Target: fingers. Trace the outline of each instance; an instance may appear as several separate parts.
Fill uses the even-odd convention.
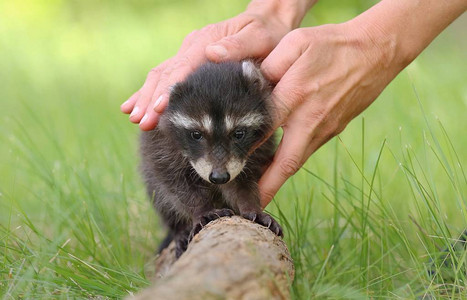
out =
[[[283,136],[280,144],[275,154],[273,161],[263,175],[259,182],[259,186],[261,202],[263,208],[270,202],[279,189],[286,181],[290,177],[295,174],[313,152],[325,142],[320,141],[321,138],[316,136],[317,127],[324,120],[315,105],[308,105],[304,107],[302,104],[312,95],[312,90],[308,90],[302,82],[304,74],[313,74],[308,70],[304,69],[306,57],[301,56],[292,62],[284,58],[283,62],[292,64],[283,72],[286,72],[274,89],[272,95],[272,100],[274,107],[274,129],[285,124]],[[301,53],[295,53],[294,55],[301,55]],[[307,75],[306,80],[311,79]]]
[[[259,187],[261,202],[263,208],[270,202],[279,189],[285,182],[286,180],[297,172],[306,160],[308,152],[309,140],[303,128],[293,127],[285,127],[283,136],[279,146],[275,154],[273,161],[261,178],[259,182]]]
[[[263,208],[269,203],[280,188],[287,180],[290,177],[296,173],[306,161],[316,150],[341,131],[340,127],[336,126],[335,117],[330,117],[331,113],[321,106],[319,102],[315,103],[311,103],[307,102],[306,105],[301,105],[304,101],[299,98],[305,99],[305,95],[297,97],[294,96],[293,85],[287,90],[284,86],[283,95],[288,91],[290,98],[283,98],[276,95],[274,101],[285,108],[276,111],[278,122],[283,122],[287,124],[283,128],[283,136],[272,162],[259,181],[259,185],[261,204]]]
[[[151,89],[152,95],[148,96],[146,102],[141,102],[146,105],[146,111],[140,122],[139,126],[143,130],[152,130],[156,126],[161,115],[168,105],[171,87],[177,83],[182,81],[200,65],[206,60],[202,51],[201,52],[197,46],[192,46],[182,54],[170,60],[164,67],[165,67],[163,71],[159,73],[156,85]]]
[[[158,84],[152,96],[151,106],[150,109],[154,110],[157,114],[161,114],[165,109],[168,104],[170,93],[170,89],[177,83],[182,81],[199,66],[206,61],[203,51],[199,49],[199,46],[193,46],[182,55],[184,56],[176,57],[168,68],[162,73]]]
[[[271,94],[272,106],[273,128],[276,129],[284,124],[289,117],[305,100],[309,95],[307,87],[301,84],[302,80],[300,74],[304,74],[305,72],[300,65],[298,60],[297,65],[292,66],[276,86]]]
[[[144,131],[146,131],[151,130],[155,128],[160,118],[160,114],[157,113],[153,110],[148,107],[147,111],[141,120],[139,124],[139,127]]]
[[[294,137],[286,137],[284,131],[284,136],[276,153],[273,161],[261,178],[259,184],[261,203],[263,209],[271,202],[273,197],[284,183],[301,168],[310,156],[333,137],[335,135],[323,135],[313,134],[319,130],[317,130],[312,133],[307,133],[302,130],[302,134],[298,133],[300,130],[294,130],[298,134]],[[284,148],[282,145],[293,138],[305,140],[304,142],[296,144],[295,148],[292,146]],[[303,136],[308,136],[308,138],[304,139]],[[289,132],[293,131],[291,128]]]
[[[145,83],[141,89],[121,105],[121,110],[126,113],[130,113],[130,122],[139,123],[141,130],[151,130],[156,126],[160,116],[167,106],[169,101],[170,88],[178,82],[182,81],[199,66],[207,60],[207,56],[213,61],[230,60],[240,60],[247,57],[265,57],[273,48],[284,34],[285,30],[274,31],[268,30],[263,22],[257,20],[250,15],[242,15],[221,23],[209,25],[199,31],[194,31],[185,38],[176,56],[160,65],[149,73]]]
[[[120,106],[120,108],[122,112],[127,114],[131,113],[139,96],[140,92],[141,91],[137,91],[126,101]]]
[[[279,82],[289,69],[293,65],[306,49],[305,39],[303,37],[304,34],[300,31],[294,30],[285,36],[280,42],[261,64],[261,70],[266,78],[274,82]]]
[[[134,123],[139,123],[145,114],[146,113],[146,109],[150,101],[152,94],[155,89],[157,85],[161,70],[162,69],[159,67],[151,70],[148,75],[146,80],[139,92],[139,95],[134,106],[132,111],[130,115],[130,121]]]
[[[170,66],[174,59],[174,58],[167,60],[155,68],[151,70],[143,86],[140,90],[140,93],[129,119],[134,123],[139,123],[139,127],[143,130],[153,130],[157,124],[160,117],[160,114],[163,110],[158,113],[154,111],[154,106],[160,104],[162,99],[154,99],[154,94],[163,79],[162,75],[170,71]]]
[[[251,57],[264,57],[272,50],[275,45],[272,42],[269,33],[251,28],[255,25],[249,24],[236,34],[225,37],[219,41],[208,45],[206,48],[205,53],[207,58],[212,61],[218,62],[231,60],[236,61]]]
[[[206,43],[198,40],[201,45],[193,42],[196,31],[188,36],[181,48],[179,55],[166,61],[152,70],[148,75],[146,81],[140,90],[122,105],[122,111],[127,113],[131,111],[130,117],[130,121],[134,123],[139,123],[139,127],[143,130],[151,130],[155,128],[162,113],[168,105],[170,89],[176,83],[182,81],[200,65],[207,60],[204,55],[204,48]]]
[[[134,94],[125,102],[121,106],[121,110],[125,113],[130,113],[130,121],[134,123],[139,123],[142,121],[146,122],[146,130],[149,130],[153,128],[157,122],[157,116],[153,114],[146,114],[147,108],[150,102],[153,93],[158,83],[161,74],[168,64],[170,60],[168,60],[157,67],[151,70],[148,74],[145,82],[140,90]],[[151,128],[150,124],[154,124],[152,128]]]

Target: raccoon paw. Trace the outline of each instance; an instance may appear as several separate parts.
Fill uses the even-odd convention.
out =
[[[283,232],[281,227],[277,221],[272,217],[268,214],[263,212],[255,213],[257,212],[249,212],[242,214],[242,217],[249,220],[261,225],[262,225],[268,228],[274,233],[278,236],[283,237]]]
[[[175,246],[175,255],[177,259],[186,251],[189,241],[188,239],[189,237],[187,232],[185,232],[178,235],[174,238]]]
[[[230,209],[225,208],[221,209],[214,209],[201,216],[200,221],[194,225],[190,233],[190,235],[188,241],[191,241],[194,236],[205,226],[210,222],[220,218],[228,216],[229,217],[234,215],[234,212]]]

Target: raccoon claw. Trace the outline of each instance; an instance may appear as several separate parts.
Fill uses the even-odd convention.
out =
[[[184,233],[174,238],[175,244],[175,255],[177,259],[186,251],[188,244],[189,240],[188,239],[188,235],[185,233]]]
[[[283,237],[283,232],[281,227],[277,221],[272,217],[268,214],[263,212],[257,213],[253,212],[250,212],[242,214],[242,217],[249,220],[266,227],[268,228],[274,233],[278,236]]]
[[[234,212],[230,209],[225,208],[223,209],[215,209],[208,212],[202,216],[201,217],[199,222],[194,225],[190,233],[190,235],[188,241],[190,242],[197,233],[205,226],[210,222],[220,218],[228,216],[229,217],[234,215]]]
[[[187,244],[185,242],[183,245],[179,243],[177,243],[175,247],[175,256],[177,259],[185,252],[187,248]]]

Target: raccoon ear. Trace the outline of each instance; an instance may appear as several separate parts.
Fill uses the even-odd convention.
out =
[[[171,102],[172,101],[177,101],[187,90],[187,86],[185,82],[179,82],[174,84],[169,87],[169,106]]]
[[[262,74],[260,70],[252,61],[248,60],[242,62],[242,70],[243,76],[252,81],[253,83],[258,85],[260,89],[264,88],[267,84],[265,79]]]
[[[183,85],[182,81],[174,84],[169,87],[169,101],[168,105],[160,117],[157,127],[163,131],[165,131],[169,129],[170,123],[169,117],[174,105],[176,105],[176,104],[180,98],[180,95]]]
[[[169,94],[172,94],[179,84],[180,83],[176,83],[170,86],[169,87]]]

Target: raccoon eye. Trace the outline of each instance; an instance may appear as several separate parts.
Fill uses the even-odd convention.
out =
[[[192,134],[191,135],[192,139],[196,140],[200,140],[202,138],[202,134],[198,131],[194,131],[190,133]]]
[[[239,140],[243,139],[246,133],[245,130],[236,130],[234,134],[234,137],[238,140]]]

